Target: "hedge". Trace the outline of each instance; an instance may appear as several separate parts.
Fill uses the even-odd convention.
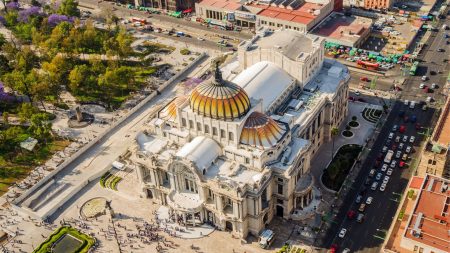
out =
[[[89,250],[94,244],[95,243],[95,239],[87,235],[82,233],[75,229],[67,226],[64,226],[59,228],[51,235],[40,245],[32,252],[35,253],[46,253],[51,252],[53,244],[59,240],[60,238],[66,234],[68,234],[82,241],[82,245],[74,252],[77,253],[87,253]]]

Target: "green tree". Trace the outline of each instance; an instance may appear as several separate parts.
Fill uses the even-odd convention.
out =
[[[29,131],[32,132],[35,138],[41,140],[45,140],[46,143],[48,141],[47,140],[51,133],[51,129],[52,125],[47,114],[45,113],[38,113],[31,116],[30,122]]]
[[[5,85],[10,88],[22,94],[27,95],[32,101],[32,95],[31,95],[29,83],[27,81],[27,76],[26,72],[17,70],[13,70],[12,72],[7,73],[3,75],[3,80]]]
[[[66,85],[67,81],[67,76],[71,67],[71,62],[65,57],[60,55],[56,55],[51,61],[52,62],[44,62],[42,65],[42,70],[48,74],[48,81],[53,83],[49,86],[53,86],[55,88],[59,88],[60,85]],[[57,95],[58,91],[57,93],[54,93]]]
[[[20,121],[23,124],[27,122],[31,119],[32,115],[36,114],[39,111],[30,103],[22,103],[19,109],[18,114]]]
[[[57,12],[62,15],[78,17],[80,16],[80,12],[78,8],[78,2],[74,0],[63,0],[61,3]]]

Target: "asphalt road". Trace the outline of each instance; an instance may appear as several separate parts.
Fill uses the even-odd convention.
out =
[[[415,114],[418,122],[425,128],[432,126],[436,117],[432,117],[443,100],[442,90],[449,71],[448,63],[444,63],[443,59],[449,57],[449,47],[443,39],[443,34],[450,32],[439,29],[439,32],[433,32],[428,41],[427,46],[419,57],[423,61],[420,65],[417,75],[407,77],[400,94],[400,100],[396,101],[389,116],[381,130],[379,135],[362,166],[361,170],[345,199],[344,203],[338,211],[333,221],[334,225],[326,232],[326,242],[321,247],[327,249],[333,244],[339,245],[339,252],[348,247],[351,252],[379,252],[387,230],[393,220],[401,197],[413,172],[411,168],[400,168],[396,167],[384,192],[379,190],[371,191],[370,186],[364,186],[364,182],[375,163],[377,157],[385,144],[394,124],[399,125],[403,124],[408,127],[404,134],[409,136],[414,135],[416,139],[414,149],[408,164],[411,165],[412,161],[417,161],[417,155],[418,146],[424,137],[424,129],[417,131],[412,123],[405,123],[398,115],[400,111],[405,111],[408,116]],[[357,210],[359,205],[354,202],[357,196],[365,187],[367,190],[364,196],[364,202],[369,195],[374,198],[373,203],[366,208],[364,223],[358,223],[354,220],[350,220],[345,216],[349,210]],[[402,103],[404,99],[419,101],[423,101],[429,96],[433,97],[433,101],[429,110],[423,111],[418,105],[413,110]],[[429,85],[433,83],[438,84],[438,88],[432,93],[426,93],[418,87],[423,82]],[[341,228],[346,228],[347,232],[344,238],[339,238],[338,234]],[[449,17],[438,23],[440,28],[444,22],[449,26]],[[421,80],[421,75],[427,75],[429,79],[425,82]],[[443,73],[434,75],[429,74],[431,70]],[[437,52],[437,48],[444,48],[446,53]],[[380,172],[381,165],[376,169]],[[396,135],[404,135],[397,132]]]

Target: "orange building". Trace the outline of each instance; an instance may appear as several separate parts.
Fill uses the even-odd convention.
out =
[[[391,4],[392,4],[395,2],[391,0],[364,0],[364,8],[369,9],[386,9],[390,8]]]

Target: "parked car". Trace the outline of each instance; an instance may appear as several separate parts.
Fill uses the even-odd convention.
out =
[[[400,159],[402,154],[403,153],[399,150],[398,152],[397,150],[395,157],[398,159]]]
[[[400,136],[396,136],[395,141],[395,142],[399,143],[397,142],[400,142]]]
[[[409,158],[408,157],[406,153],[404,155],[403,153],[402,160],[405,161]]]
[[[419,87],[420,89],[424,89],[425,88],[425,84],[424,83],[420,83]]]
[[[373,197],[369,196],[366,200],[366,204],[369,205],[372,203],[373,199]]]
[[[382,169],[381,167],[381,171],[385,172],[387,170],[388,166],[388,164],[383,164]]]
[[[393,132],[396,132],[398,129],[398,125],[394,125],[392,129]]]
[[[369,185],[371,184],[371,180],[369,177],[365,179],[364,185],[368,186]]]
[[[407,164],[403,161],[400,161],[399,163],[399,167],[402,168]]]
[[[375,169],[371,169],[368,176],[371,178],[372,177],[375,175],[376,171]]]
[[[380,188],[378,189],[383,192],[384,190],[385,192],[386,184],[381,184]]]
[[[437,86],[436,83],[432,83],[431,87],[432,89],[436,89]]]
[[[384,175],[383,182],[385,184],[387,184],[389,182],[390,178],[390,177],[386,175],[385,177]]]
[[[423,76],[422,76],[421,80],[424,81],[426,81],[428,79],[426,75],[425,75]]]
[[[409,143],[414,143],[415,139],[415,136],[411,136],[409,140],[411,142]]]
[[[376,174],[375,180],[377,180],[377,181],[381,179],[383,175],[382,173],[377,173],[377,176]]]
[[[388,147],[387,146],[383,146],[382,151],[384,153],[386,153],[388,149]]]
[[[356,211],[352,210],[350,210],[347,212],[347,216],[350,220],[351,219],[355,218],[356,214]]]
[[[404,143],[400,143],[398,147],[399,150],[402,150],[404,146]]]
[[[404,133],[406,130],[406,126],[405,125],[401,125],[399,129],[399,130],[400,133]]]
[[[368,82],[371,81],[367,78],[369,77],[364,77],[366,76],[362,77],[361,76],[360,81]]]
[[[388,138],[388,139],[392,139],[394,137],[394,133],[392,132],[390,132]]]

